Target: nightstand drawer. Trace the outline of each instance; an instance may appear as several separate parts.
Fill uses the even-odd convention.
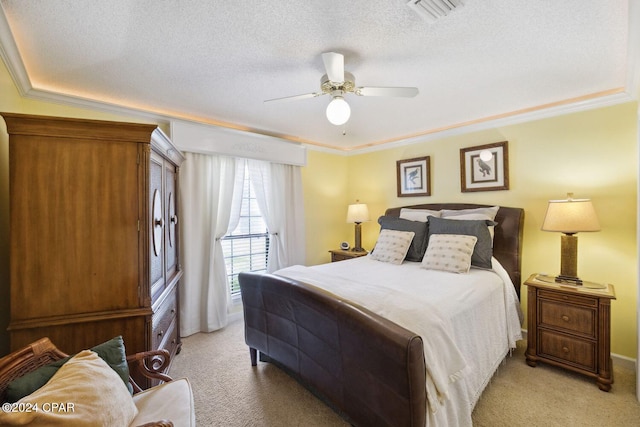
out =
[[[352,250],[330,250],[331,256],[331,262],[335,262],[340,261],[347,260],[363,256],[365,256],[369,253],[366,251],[357,252]]]
[[[574,366],[581,369],[592,372],[597,372],[596,346],[596,342],[572,337],[546,330],[538,330],[538,341],[539,345],[538,352],[539,356]]]
[[[354,258],[353,257],[338,253],[332,253],[332,257],[331,261],[334,262],[350,259]]]
[[[566,304],[577,304],[597,308],[598,300],[599,299],[586,296],[572,295],[551,291],[543,290],[539,290],[538,293],[539,298],[549,299],[553,299],[562,302]]]
[[[570,332],[578,333],[592,339],[596,339],[597,327],[597,320],[596,309],[559,302],[539,298],[538,305],[539,314],[538,312],[539,325],[549,327],[560,329]]]

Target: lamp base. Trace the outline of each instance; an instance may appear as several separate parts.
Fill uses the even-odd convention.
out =
[[[563,234],[561,237],[561,260],[560,277],[565,278],[577,278],[577,237],[573,234]]]
[[[562,275],[562,274],[555,277],[555,282],[560,283],[565,283],[572,284],[577,286],[581,286],[583,285],[583,281],[577,277]]]
[[[353,253],[354,252],[365,252],[365,251],[361,246],[361,223],[357,222],[355,224],[355,243],[354,248],[352,248]]]

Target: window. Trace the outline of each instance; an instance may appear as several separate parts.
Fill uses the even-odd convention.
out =
[[[248,171],[245,169],[242,193],[241,209],[239,222],[236,228],[222,239],[222,246],[224,254],[227,273],[232,299],[240,298],[240,291],[238,279],[238,274],[245,271],[260,272],[266,272],[269,243],[269,234],[265,223],[260,213],[250,181]]]

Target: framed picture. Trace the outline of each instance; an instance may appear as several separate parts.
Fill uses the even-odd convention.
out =
[[[422,157],[397,161],[397,197],[430,196],[431,191],[430,172],[430,156]]]
[[[461,191],[464,192],[509,190],[508,165],[508,143],[505,141],[496,143],[466,148],[460,149]]]

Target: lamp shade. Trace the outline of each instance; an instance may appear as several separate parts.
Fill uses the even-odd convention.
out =
[[[348,205],[348,209],[346,222],[349,223],[356,223],[356,224],[368,221],[370,220],[368,208],[366,204],[360,203]]]
[[[562,232],[568,234],[574,234],[578,232],[586,232],[599,231],[600,227],[598,219],[590,199],[573,199],[571,193],[569,193],[567,200],[550,200],[548,206],[542,227],[542,231],[549,231]]]
[[[329,104],[326,109],[326,114],[328,121],[334,125],[341,125],[345,123],[349,120],[350,116],[350,105],[346,102],[342,96],[334,96],[332,100]]]

